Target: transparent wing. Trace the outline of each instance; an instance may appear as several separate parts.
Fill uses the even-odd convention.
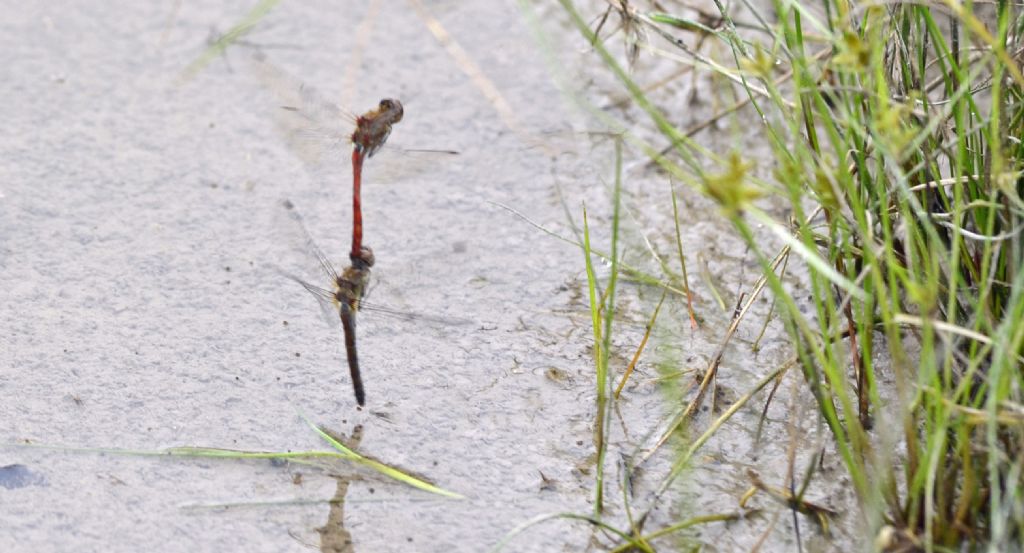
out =
[[[432,170],[436,170],[447,167],[458,161],[459,152],[454,150],[436,149],[409,149],[400,143],[389,140],[387,144],[369,160],[363,166],[363,182],[372,184],[389,183],[403,180],[414,175],[427,174]]]
[[[316,168],[327,165],[332,166],[344,165],[351,152],[350,128],[340,128],[323,124],[312,119],[309,114],[300,109],[289,107],[282,107],[274,113],[275,124],[285,140],[286,145],[298,158],[311,167]]]
[[[379,314],[411,322],[423,322],[446,326],[451,326],[470,325],[475,323],[471,320],[458,318],[431,315],[404,311],[381,305],[374,302],[369,302],[362,300],[359,306],[360,311],[368,311],[370,317]]]
[[[283,276],[297,283],[306,289],[318,302],[323,320],[332,328],[336,328],[339,323],[339,307],[335,299],[333,292],[309,283],[298,277],[277,267],[277,272]]]
[[[280,227],[287,238],[289,246],[293,253],[298,255],[302,261],[301,265],[306,268],[312,265],[329,281],[332,286],[338,281],[339,275],[333,265],[314,240],[296,206],[289,199],[281,200],[278,212],[282,221],[274,226]]]
[[[329,101],[315,89],[267,60],[263,54],[259,53],[253,56],[252,71],[262,86],[273,94],[277,103],[273,112],[274,121],[289,147],[304,161],[314,165],[343,159],[349,152],[350,136],[356,120],[356,115]]]
[[[308,120],[326,127],[338,127],[341,131],[345,125],[354,124],[356,119],[355,115],[338,105],[327,100],[322,94],[293,75],[273,64],[261,53],[255,53],[252,58],[252,71],[262,86],[272,93],[279,102],[279,106],[300,112]]]

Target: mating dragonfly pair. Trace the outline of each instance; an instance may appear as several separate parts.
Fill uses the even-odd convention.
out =
[[[376,108],[361,115],[354,115],[323,99],[314,89],[291,80],[288,75],[259,56],[255,60],[258,73],[264,83],[290,104],[281,107],[294,118],[285,128],[290,144],[305,160],[320,164],[324,152],[337,154],[342,144],[351,143],[353,224],[349,266],[339,273],[316,245],[293,204],[286,200],[283,204],[293,223],[303,233],[306,250],[315,257],[323,273],[332,282],[330,290],[309,283],[291,274],[283,273],[297,282],[317,298],[320,303],[337,311],[344,330],[346,354],[356,399],[359,406],[365,405],[365,393],[360,371],[356,343],[356,315],[365,305],[363,301],[375,257],[370,247],[363,245],[363,225],[361,197],[362,164],[382,148],[390,135],[393,125],[401,121],[404,115],[403,105],[396,99],[382,99]],[[355,130],[350,133],[342,127],[345,121],[355,125]],[[430,151],[434,155],[454,155],[456,151]],[[398,314],[403,317],[426,319],[431,317],[413,317],[407,314]],[[376,306],[377,311],[396,313]]]

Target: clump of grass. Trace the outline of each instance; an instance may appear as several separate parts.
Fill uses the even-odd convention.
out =
[[[678,15],[640,11],[627,2],[615,3],[631,57],[644,35],[664,36],[684,60],[721,81],[739,97],[726,113],[752,109],[762,123],[756,131],[771,148],[772,159],[746,159],[740,152],[718,157],[674,125],[599,39],[569,0],[561,3],[598,55],[665,139],[665,151],[628,136],[673,177],[712,198],[761,263],[764,279],[789,334],[808,395],[827,424],[858,501],[869,542],[884,550],[1009,549],[1024,541],[1024,181],[1022,163],[1024,23],[1019,6],[1002,1],[991,4],[886,4],[825,0],[814,4],[774,1],[771,15],[751,7],[753,32],[745,32],[719,2],[716,17],[695,22]],[[594,323],[600,417],[605,414],[612,293],[599,302],[588,265]],[[794,253],[805,264],[814,310],[805,314],[781,278],[780,259]],[[725,60],[710,60],[685,45],[711,39],[725,46]],[[766,249],[753,228],[760,223],[785,244],[785,255]],[[789,206],[790,220],[780,220],[762,208],[765,196]],[[772,168],[768,177],[758,177],[755,166]],[[601,512],[600,481],[595,516]]]

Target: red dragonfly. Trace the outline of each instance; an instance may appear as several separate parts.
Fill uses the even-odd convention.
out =
[[[359,366],[356,343],[356,320],[358,312],[364,310],[382,313],[409,320],[423,320],[446,324],[460,324],[468,321],[407,313],[364,302],[374,261],[373,251],[367,246],[362,246],[359,255],[350,257],[350,265],[339,274],[311,236],[295,206],[290,201],[286,200],[281,204],[290,220],[289,227],[301,235],[302,248],[307,256],[311,256],[320,270],[331,282],[331,289],[321,288],[279,268],[280,273],[300,284],[316,298],[329,321],[336,321],[340,318],[344,331],[346,354],[356,399],[359,406],[365,406],[365,393]]]
[[[361,180],[364,161],[372,157],[382,148],[389,137],[394,125],[401,121],[405,111],[400,101],[389,98],[382,99],[376,108],[361,115],[356,115],[325,99],[314,89],[302,83],[284,71],[269,63],[260,53],[254,57],[256,72],[262,83],[286,104],[281,106],[284,117],[278,117],[291,147],[307,163],[318,164],[343,152],[347,143],[352,143],[351,159],[353,180],[353,230],[350,258],[361,256],[363,227],[361,208]],[[453,150],[419,150],[417,152],[432,157],[457,155]]]
[[[350,256],[354,260],[362,254],[361,175],[364,160],[371,157],[383,146],[390,134],[393,125],[401,121],[404,113],[402,104],[397,99],[382,99],[377,108],[355,118],[356,128],[350,136],[353,147],[351,158],[353,173],[353,229]],[[299,111],[300,107],[284,106],[284,110]]]

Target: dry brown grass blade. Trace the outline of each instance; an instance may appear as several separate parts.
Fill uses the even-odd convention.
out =
[[[651,317],[646,326],[645,333],[631,361],[627,367],[614,393],[614,398],[618,399],[625,384],[631,375],[640,356],[644,350],[657,318],[658,314],[667,294],[667,290],[663,289],[661,297]]]
[[[513,132],[522,137],[527,136],[516,114],[492,80],[488,78],[473,59],[451,35],[438,20],[431,15],[420,0],[407,0],[424,23],[427,28],[455,62],[458,67],[463,71],[491,104],[498,114],[503,123]]]

